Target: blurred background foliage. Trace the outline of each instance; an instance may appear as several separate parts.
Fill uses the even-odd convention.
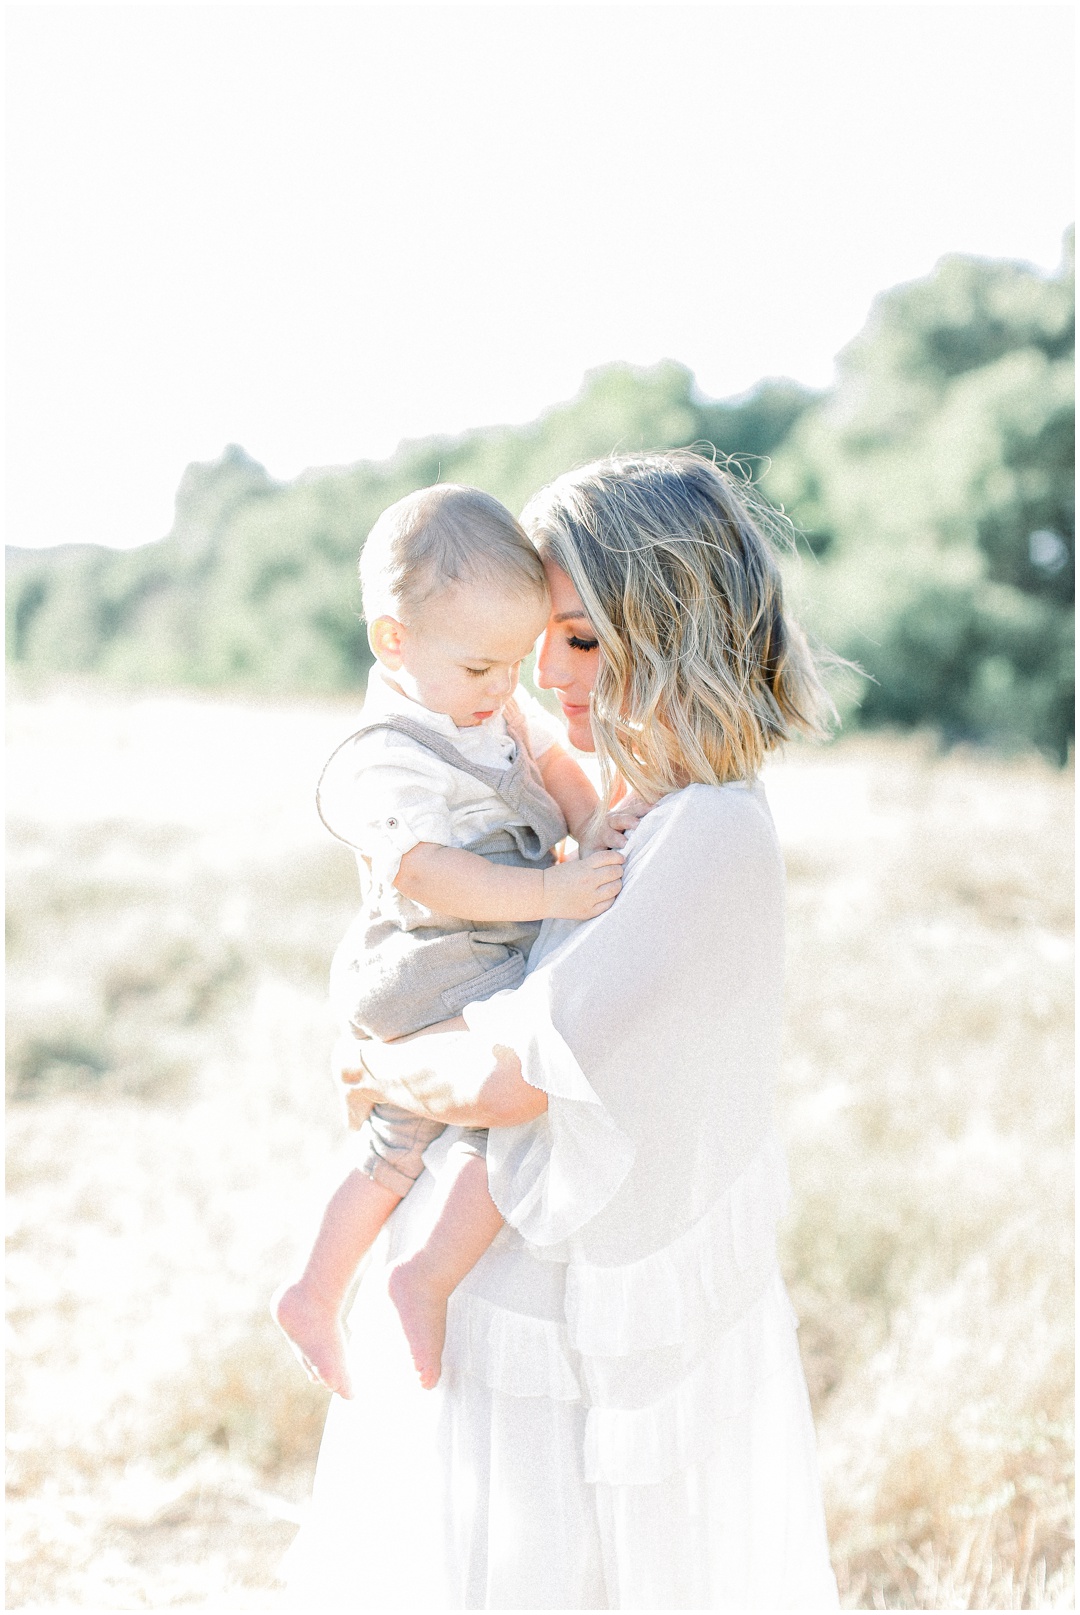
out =
[[[943,736],[1011,747],[1031,745],[1064,762],[1072,740],[1074,327],[1072,235],[1062,269],[1050,278],[1023,264],[958,257],[944,258],[930,277],[881,294],[863,331],[839,357],[837,383],[822,395],[776,379],[726,403],[703,399],[688,368],[670,361],[645,370],[618,363],[590,374],[577,398],[529,424],[406,443],[386,462],[311,470],[290,483],[278,483],[240,447],[230,445],[216,463],[190,465],[177,492],[175,523],[167,538],[127,552],[76,544],[45,552],[8,549],[8,659],[28,675],[95,674],[118,683],[256,690],[271,694],[332,692],[360,685],[370,660],[359,614],[356,556],[378,512],[406,492],[438,480],[472,483],[493,492],[516,512],[542,483],[576,464],[613,451],[697,444],[738,459],[766,498],[789,515],[810,564],[793,570],[801,608],[814,635],[868,675],[848,679],[838,695],[847,726],[935,726]]]

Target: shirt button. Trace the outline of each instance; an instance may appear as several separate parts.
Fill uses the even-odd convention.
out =
[[[398,828],[398,820],[393,817],[389,817],[386,821],[387,828],[394,829]]]

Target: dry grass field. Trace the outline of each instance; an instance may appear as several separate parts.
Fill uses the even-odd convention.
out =
[[[350,856],[323,833],[311,809],[311,780],[353,713],[343,703],[262,707],[181,697],[122,698],[69,689],[13,696],[9,713],[9,1609],[274,1608],[274,1566],[292,1536],[312,1470],[324,1400],[300,1375],[266,1315],[266,1297],[301,1239],[338,1145],[334,1100],[324,1074],[332,1031],[323,999],[327,961],[352,905]],[[790,995],[783,1103],[796,1195],[784,1252],[817,1414],[836,1568],[848,1608],[1071,1608],[1071,777],[1034,762],[935,752],[927,741],[853,738],[824,751],[797,749],[767,777],[790,871]]]

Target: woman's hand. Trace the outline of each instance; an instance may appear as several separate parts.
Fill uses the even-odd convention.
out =
[[[362,1060],[362,1042],[347,1032],[343,1032],[336,1041],[331,1056],[331,1072],[343,1097],[347,1124],[350,1130],[358,1130],[369,1116],[374,1104],[380,1101],[382,1096],[375,1086],[373,1077]]]
[[[439,1123],[478,1127],[511,1126],[534,1119],[547,1109],[547,1094],[525,1082],[517,1056],[508,1048],[489,1046],[459,1018],[394,1042],[364,1041],[345,1033],[334,1046],[331,1067],[345,1094],[350,1126],[360,1126],[374,1104],[385,1101]]]

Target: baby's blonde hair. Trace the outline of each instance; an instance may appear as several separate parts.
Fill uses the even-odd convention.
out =
[[[500,502],[480,489],[454,484],[438,484],[407,495],[383,512],[369,533],[359,561],[364,617],[369,623],[386,614],[405,622],[420,612],[426,602],[452,584],[480,582],[517,594],[547,592],[541,559],[520,525]]]
[[[555,562],[571,577],[600,645],[600,665],[591,701],[591,723],[609,801],[617,773],[649,801],[691,782],[721,784],[755,777],[767,752],[798,730],[822,735],[832,708],[801,630],[784,611],[781,574],[766,532],[769,516],[746,485],[697,453],[680,451],[609,458],[564,475],[534,497],[521,518],[544,558]]]

